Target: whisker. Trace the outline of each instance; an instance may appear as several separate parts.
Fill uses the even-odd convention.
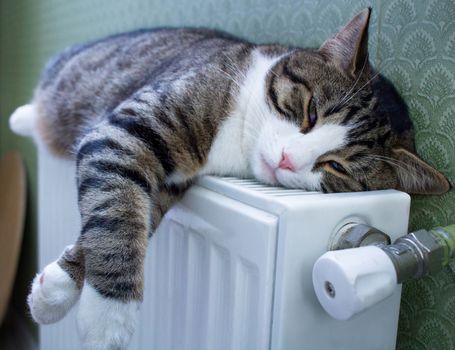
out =
[[[378,160],[395,166],[398,167],[407,172],[412,172],[412,167],[408,164],[404,162],[390,157],[377,155],[366,155],[365,158],[373,160]]]
[[[373,80],[379,75],[381,74],[381,73],[384,69],[384,67],[380,67],[382,68],[378,68],[377,73],[375,74],[363,85],[348,98],[341,102],[335,105],[331,110],[332,112],[335,107],[340,107],[340,108],[344,106],[354,97],[361,91]]]
[[[364,61],[362,68],[357,78],[349,90],[339,101],[331,110],[330,112],[331,114],[336,105],[342,105],[345,99],[348,98],[349,94],[352,92],[359,81],[361,77],[365,67],[368,61],[368,55]]]
[[[342,106],[346,105],[350,100],[354,97],[374,79],[381,73],[379,72],[378,72],[361,87],[353,94],[344,102],[343,102]]]

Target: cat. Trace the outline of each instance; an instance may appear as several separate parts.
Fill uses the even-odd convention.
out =
[[[79,299],[78,327],[85,347],[89,349],[122,349],[126,347],[134,330],[135,318],[143,293],[144,258],[148,239],[166,212],[185,192],[197,176],[207,174],[253,177],[267,184],[329,192],[359,191],[395,188],[411,193],[442,194],[451,188],[444,176],[420,159],[415,152],[412,126],[406,105],[390,82],[371,67],[368,58],[368,31],[371,9],[366,8],[318,49],[306,49],[275,44],[257,45],[215,30],[170,28],[135,31],[67,49],[49,62],[31,103],[17,109],[10,119],[11,129],[24,134],[31,133],[55,155],[75,159],[77,166],[78,199],[82,223],[81,234],[74,246],[68,247],[58,260],[50,264],[34,278],[28,302],[32,316],[40,324],[59,321]]]

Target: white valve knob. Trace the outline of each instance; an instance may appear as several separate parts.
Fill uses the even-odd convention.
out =
[[[391,295],[397,286],[397,277],[394,265],[386,253],[376,246],[361,247],[327,252],[318,259],[313,268],[313,286],[319,301],[328,314],[339,320],[347,320],[357,313],[375,304]]]

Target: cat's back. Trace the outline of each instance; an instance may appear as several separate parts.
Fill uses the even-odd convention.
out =
[[[213,40],[213,49],[219,49],[220,46],[243,42],[239,39],[223,32],[201,28],[156,28],[154,29],[142,29],[114,35],[88,43],[72,46],[55,55],[48,63],[45,68],[40,82],[39,89],[43,89],[56,84],[59,80],[64,78],[69,79],[71,73],[75,73],[79,69],[87,73],[94,73],[93,78],[98,77],[104,71],[118,74],[122,71],[139,67],[143,68],[143,75],[159,67],[162,63],[191,49],[193,45],[208,40]],[[72,77],[75,81],[78,77]]]
[[[160,28],[158,29],[147,29],[115,35],[83,45],[76,45],[65,50],[51,59],[44,70],[41,81],[36,90],[33,102],[37,109],[38,119],[37,127],[40,134],[50,144],[62,143],[57,147],[52,147],[63,155],[71,148],[74,141],[81,135],[88,124],[92,124],[101,118],[138,90],[161,79],[177,79],[189,71],[205,65],[215,57],[237,51],[250,46],[250,44],[225,33],[213,30],[193,28]],[[56,134],[60,140],[54,140]]]

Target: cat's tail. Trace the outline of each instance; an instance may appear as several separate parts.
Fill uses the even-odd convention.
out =
[[[27,104],[17,108],[9,118],[9,125],[11,130],[15,133],[19,135],[33,137],[35,138],[35,126],[38,115],[34,104]]]
[[[33,103],[28,104],[18,107],[12,114],[9,119],[9,128],[15,133],[22,136],[31,137],[39,149],[47,149],[52,155],[65,158],[72,158],[73,156],[72,147],[75,137],[64,135],[60,132],[56,131],[52,126],[55,121],[49,118],[43,118],[43,110],[40,106],[39,102],[34,101]],[[62,122],[57,125],[61,126]]]

